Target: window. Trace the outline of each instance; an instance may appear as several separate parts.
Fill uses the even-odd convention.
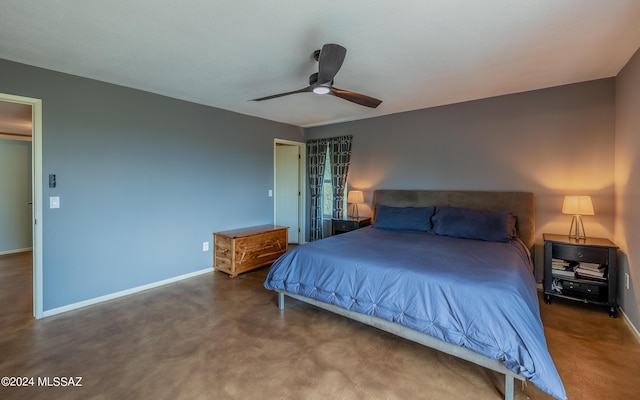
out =
[[[331,177],[331,165],[330,152],[328,148],[325,163],[324,175],[323,182],[323,199],[322,203],[323,209],[323,219],[331,219],[333,215],[333,189]],[[347,209],[347,205],[346,201],[347,197],[347,185],[345,185],[345,190],[343,198],[344,200],[343,209],[346,210]]]
[[[309,174],[309,188],[311,192],[311,216],[309,241],[321,239],[326,231],[325,221],[333,216],[334,209],[332,188],[331,181],[335,182],[346,191],[346,184],[351,152],[352,135],[307,141],[307,150]],[[332,155],[335,162],[335,177],[332,173],[331,162],[328,155]],[[337,211],[342,215],[345,205],[341,204]],[[342,197],[347,202],[344,193]]]

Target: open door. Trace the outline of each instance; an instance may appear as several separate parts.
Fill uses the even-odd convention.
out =
[[[32,159],[31,181],[32,189],[31,203],[32,209],[32,258],[33,280],[33,313],[36,318],[42,318],[43,314],[42,263],[43,263],[42,254],[42,144],[42,101],[37,99],[0,93],[0,101],[27,105],[31,106],[31,113],[32,135],[31,145]]]
[[[304,143],[275,139],[274,154],[274,186],[275,190],[274,201],[274,224],[289,227],[288,232],[288,243],[300,244],[304,242],[303,237],[304,228],[303,227],[303,217],[304,197],[303,193],[304,177]]]

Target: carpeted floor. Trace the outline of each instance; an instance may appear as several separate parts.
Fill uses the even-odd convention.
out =
[[[262,288],[267,267],[231,279],[219,272],[206,274],[130,296],[39,320],[31,318],[31,294],[30,253],[0,257],[0,376],[46,378],[54,385],[53,377],[82,377],[81,387],[38,386],[20,387],[0,387],[0,399],[420,399],[501,399],[504,382],[501,375],[350,320],[290,299],[282,312],[276,308],[277,295]],[[541,299],[541,308],[550,350],[571,399],[630,399],[638,395],[634,384],[640,372],[640,345],[621,318],[610,319],[604,309],[557,301],[548,306]],[[516,399],[550,399],[529,383],[524,389],[516,381]]]

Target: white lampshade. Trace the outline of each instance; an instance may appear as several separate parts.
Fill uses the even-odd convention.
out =
[[[562,213],[566,214],[577,215],[594,215],[594,210],[592,201],[590,196],[565,196],[562,209]]]
[[[352,204],[364,203],[363,193],[362,191],[352,190],[353,191],[348,191],[347,199],[347,203],[354,203]]]

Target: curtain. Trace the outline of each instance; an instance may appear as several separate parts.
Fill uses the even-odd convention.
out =
[[[352,136],[348,135],[329,139],[329,150],[331,166],[331,177],[333,192],[333,197],[332,218],[343,218],[344,192],[347,179],[351,153]]]
[[[310,241],[318,240],[323,238],[323,183],[327,149],[327,139],[321,139],[319,140],[311,140],[307,142],[307,158],[308,178],[311,198],[310,201],[311,208],[310,225]]]

